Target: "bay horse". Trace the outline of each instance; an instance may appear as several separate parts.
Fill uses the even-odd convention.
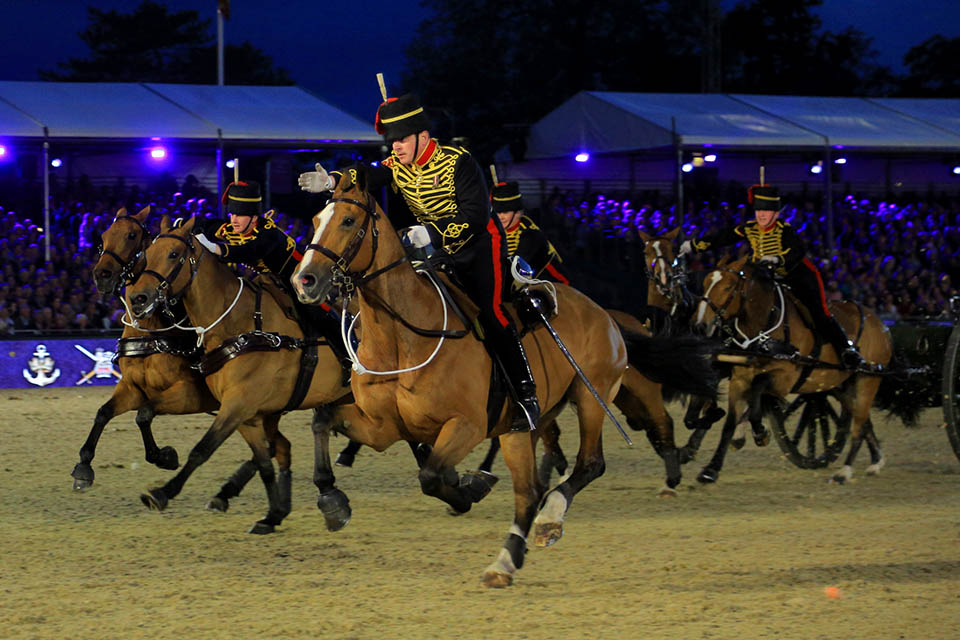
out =
[[[328,205],[314,217],[314,238],[291,279],[301,302],[309,304],[324,299],[335,286],[343,293],[356,291],[364,330],[356,360],[381,372],[362,370],[351,377],[355,403],[334,407],[328,420],[314,422],[318,439],[333,429],[380,452],[399,440],[429,443],[433,449],[418,473],[423,493],[443,499],[455,511],[466,512],[476,500],[471,488],[461,486],[455,467],[482,439],[499,436],[504,458],[513,479],[515,516],[504,546],[482,576],[487,587],[507,587],[524,561],[528,534],[535,524],[535,544],[548,547],[562,536],[564,517],[575,494],[605,471],[600,435],[605,412],[573,370],[543,325],[526,332],[523,341],[537,385],[542,425],[555,418],[569,400],[576,404],[580,431],[580,448],[572,474],[540,500],[545,489],[537,480],[532,434],[509,431],[514,406],[509,401],[487,409],[493,363],[482,342],[471,337],[469,329],[457,316],[449,317],[446,301],[430,280],[417,276],[392,225],[366,188],[364,173],[344,174]],[[605,403],[613,401],[628,364],[627,344],[610,316],[586,296],[569,287],[557,285],[559,313],[551,322]],[[334,490],[329,454],[316,457],[315,480],[321,495]],[[631,337],[632,348],[645,356],[650,343]],[[453,293],[465,309],[476,308],[458,292]]]
[[[182,415],[216,411],[219,405],[194,367],[191,356],[195,349],[195,335],[173,326],[169,318],[151,317],[136,323],[126,322],[118,346],[118,366],[122,375],[109,400],[99,408],[92,428],[80,451],[80,461],[72,472],[74,490],[83,490],[93,485],[95,474],[91,465],[97,445],[106,424],[115,417],[133,410],[137,410],[136,421],[143,440],[146,461],[162,469],[173,470],[179,467],[178,451],[170,446],[158,447],[152,432],[152,421],[156,415]],[[136,214],[128,214],[125,208],[119,209],[113,221],[101,236],[101,254],[93,269],[95,284],[101,295],[124,296],[123,288],[138,277],[145,267],[144,252],[153,237],[145,225],[152,208],[148,205]],[[230,498],[235,497],[257,470],[251,461],[241,466],[208,504],[208,509],[227,511]]]
[[[715,482],[722,468],[725,454],[740,416],[746,411],[758,444],[766,444],[769,434],[760,422],[762,411],[761,396],[766,393],[782,400],[788,395],[834,391],[842,407],[841,422],[850,422],[850,449],[841,469],[832,477],[835,482],[844,482],[852,478],[853,461],[865,437],[870,445],[872,459],[867,474],[877,474],[885,462],[873,431],[869,413],[882,379],[864,372],[844,370],[832,345],[824,342],[818,353],[814,352],[819,343],[792,297],[786,294],[766,268],[757,266],[745,256],[736,261],[720,263],[705,279],[703,297],[697,308],[695,325],[707,335],[714,335],[722,328],[740,347],[760,346],[768,338],[786,344],[800,356],[819,360],[827,365],[810,368],[789,360],[758,357],[743,365],[734,365],[728,392],[728,410],[717,452],[697,477],[700,482]],[[887,328],[872,311],[852,302],[831,302],[830,310],[857,345],[866,361],[884,367],[890,364],[893,353],[892,339]]]
[[[304,335],[297,321],[288,315],[272,294],[259,292],[211,254],[192,238],[193,218],[175,230],[165,217],[161,224],[161,232],[145,252],[146,268],[138,279],[127,287],[132,312],[138,320],[153,316],[173,300],[181,300],[207,355],[228,356],[235,346],[240,352],[204,377],[207,386],[220,408],[210,428],[190,453],[182,469],[162,487],[150,489],[141,495],[142,502],[151,509],[163,510],[180,491],[192,472],[207,460],[234,430],[238,429],[252,450],[256,467],[266,488],[269,505],[268,514],[254,525],[250,533],[271,533],[291,511],[290,443],[277,430],[280,415],[293,394],[299,374]],[[315,408],[349,398],[350,389],[343,379],[341,364],[328,346],[318,347],[316,367],[302,400],[295,408]],[[243,345],[253,343],[272,350],[243,350]],[[280,472],[275,474],[270,455],[275,454]],[[338,511],[342,506],[322,504],[321,509]],[[227,343],[231,351],[219,349]]]

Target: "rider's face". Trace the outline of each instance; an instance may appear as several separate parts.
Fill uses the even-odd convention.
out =
[[[402,164],[406,165],[410,165],[415,161],[414,153],[421,153],[425,147],[429,134],[426,132],[421,132],[417,134],[412,134],[392,142],[392,149]]]
[[[759,226],[764,229],[770,227],[776,220],[779,214],[779,212],[775,210],[765,210],[759,209],[755,211],[756,220]]]
[[[257,216],[240,215],[231,213],[230,216],[230,220],[234,231],[242,235],[246,235],[252,231],[256,223]]]
[[[522,211],[506,211],[502,212],[498,212],[497,215],[504,229],[505,230],[509,230],[512,226],[518,222],[522,214]]]

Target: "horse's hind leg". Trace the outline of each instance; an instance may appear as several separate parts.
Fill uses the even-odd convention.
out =
[[[224,484],[219,491],[207,504],[207,509],[213,511],[224,513],[229,509],[229,501],[240,494],[242,490],[257,472],[258,467],[254,459],[243,462]]]
[[[540,440],[543,444],[544,452],[538,466],[537,476],[541,487],[544,491],[549,487],[550,480],[553,470],[557,471],[558,475],[562,478],[569,465],[559,442],[560,432],[558,422],[554,419],[544,427],[539,429]]]
[[[500,450],[500,442],[498,438],[495,437],[491,439],[488,451],[478,468],[481,472],[491,473],[492,464],[493,464]]]
[[[872,469],[875,475],[883,465],[883,458],[879,448],[879,444],[873,431],[869,415],[870,407],[880,381],[861,377],[839,397],[844,412],[849,412],[851,416],[850,427],[850,449],[841,469],[834,474],[830,481],[834,483],[842,484],[852,479],[853,475],[853,464],[860,447],[866,438],[873,462],[868,471]]]
[[[140,430],[145,450],[145,460],[161,469],[174,470],[179,467],[179,461],[176,449],[171,446],[159,447],[156,442],[152,433],[152,421],[156,415],[156,411],[149,403],[140,407],[137,413],[136,420],[137,425]]]
[[[277,431],[279,415],[265,416],[262,421],[254,420],[240,426],[239,431],[253,451],[255,461],[266,491],[269,507],[266,516],[255,523],[249,532],[256,534],[265,534],[272,533],[290,511],[290,459],[289,442]],[[281,473],[286,472],[286,495],[284,495],[283,479],[278,483],[271,458],[271,449],[275,449]]]
[[[673,497],[677,495],[675,490],[682,478],[681,466],[682,462],[682,453],[675,445],[673,420],[664,406],[661,386],[649,380],[632,370],[628,370],[614,401],[615,405],[624,413],[631,428],[644,430],[653,449],[664,460],[665,472],[665,482],[657,494],[664,497]]]
[[[698,482],[705,484],[716,482],[722,469],[726,454],[737,427],[739,410],[745,396],[749,389],[750,380],[744,377],[731,377],[728,393],[728,409],[720,439],[715,452],[711,460],[700,472],[697,477]]]
[[[504,460],[511,474],[514,489],[515,509],[514,520],[503,546],[495,560],[485,570],[482,579],[485,586],[492,587],[505,587],[512,584],[513,576],[523,565],[527,546],[527,540],[534,517],[540,493],[536,476],[533,440],[528,433],[509,432],[500,437]]]
[[[574,496],[589,483],[603,474],[605,470],[601,438],[601,431],[605,413],[601,406],[583,387],[578,394],[577,403],[580,437],[580,446],[574,469],[568,478],[546,494],[535,520],[535,545],[546,548],[557,542],[563,535],[563,522]]]
[[[871,454],[871,463],[866,470],[866,475],[878,475],[880,471],[885,465],[885,457],[880,446],[880,442],[876,435],[871,419],[868,419],[864,425],[864,436]]]
[[[97,444],[106,424],[114,417],[140,407],[146,400],[142,392],[131,383],[121,380],[117,385],[110,399],[100,407],[97,413],[91,430],[79,453],[81,461],[76,465],[71,474],[74,479],[73,486],[74,490],[83,490],[93,485],[95,473],[90,463],[94,458]]]
[[[335,463],[337,466],[352,467],[355,460],[356,455],[362,447],[361,443],[349,439],[347,446],[343,448],[336,458]]]

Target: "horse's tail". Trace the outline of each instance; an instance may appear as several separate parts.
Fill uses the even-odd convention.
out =
[[[906,369],[910,366],[904,356],[895,351],[887,368],[892,372],[883,376],[874,401],[874,406],[901,420],[905,427],[916,427],[920,412],[929,405],[929,386],[926,381],[927,376],[896,373]]]
[[[665,401],[678,394],[687,394],[709,398],[716,398],[719,378],[712,364],[713,357],[720,348],[715,342],[692,334],[680,335],[659,334],[649,337],[620,327],[627,350],[629,364],[646,377],[662,386]]]

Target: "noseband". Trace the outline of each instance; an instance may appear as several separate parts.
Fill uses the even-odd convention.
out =
[[[743,295],[743,289],[746,279],[742,272],[738,272],[723,268],[718,268],[714,271],[721,271],[732,274],[738,279],[736,287],[727,297],[723,304],[719,306],[710,299],[706,294],[697,296],[702,301],[715,313],[713,324],[728,333],[732,333],[728,326],[728,321],[732,319],[727,317],[726,313],[728,308],[736,297]]]
[[[188,234],[186,239],[178,235],[170,233],[165,233],[157,236],[154,242],[161,238],[171,238],[182,242],[189,249],[190,255],[188,259],[185,251],[169,275],[164,276],[153,270],[145,269],[140,275],[149,275],[157,279],[159,283],[156,288],[157,298],[165,314],[170,317],[174,317],[173,309],[191,285],[197,272],[199,264],[205,253],[201,253],[199,258],[195,257],[197,252],[192,234]],[[190,266],[190,278],[181,290],[174,294],[167,294],[171,289],[183,266],[189,260]]]
[[[100,251],[100,256],[106,255],[115,260],[121,267],[120,277],[117,282],[112,293],[119,297],[123,287],[135,281],[140,274],[134,272],[134,271],[141,258],[148,243],[149,234],[145,226],[136,218],[130,215],[115,217],[115,222],[122,221],[130,221],[134,223],[139,227],[141,234],[138,244],[131,256],[127,259],[123,259],[115,252],[104,247]]]

